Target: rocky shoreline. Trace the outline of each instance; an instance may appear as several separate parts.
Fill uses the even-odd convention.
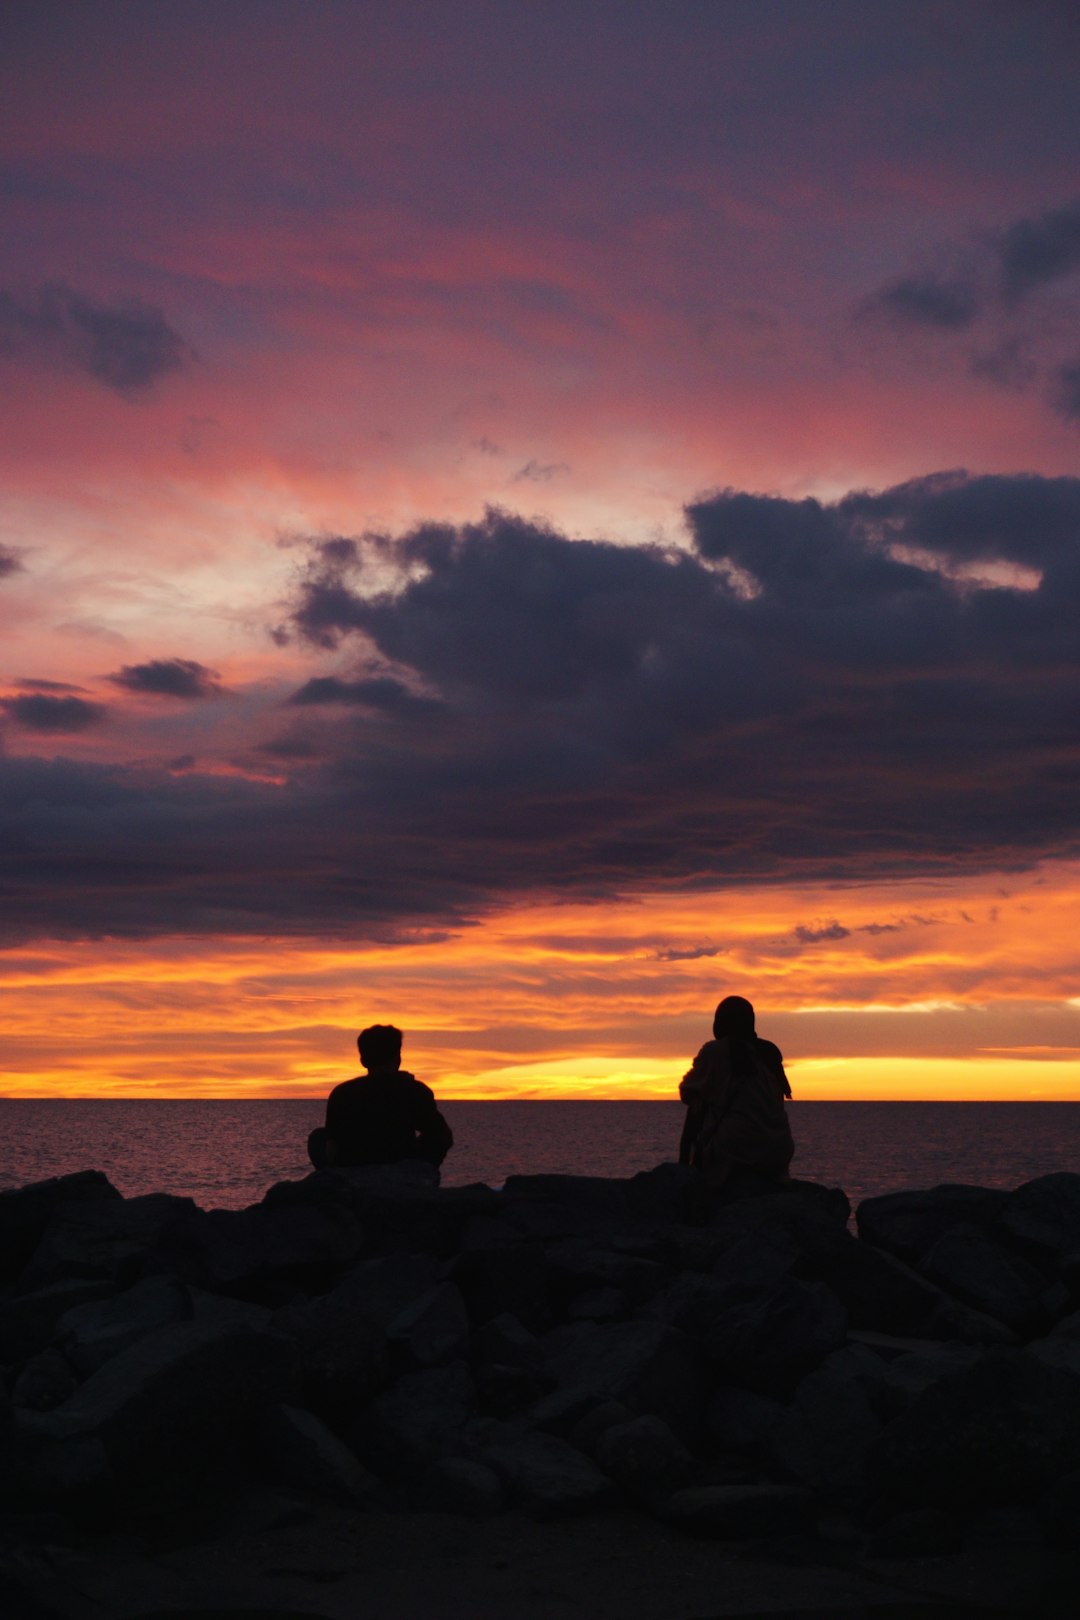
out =
[[[1011,1192],[955,1186],[864,1200],[852,1232],[844,1193],[811,1183],[741,1183],[710,1203],[696,1175],[670,1163],[626,1180],[541,1175],[513,1177],[504,1186],[442,1189],[422,1165],[317,1173],[275,1187],[245,1211],[210,1210],[163,1193],[124,1200],[101,1171],[83,1172],[0,1194],[0,1446],[3,1524],[0,1577],[17,1587],[19,1526],[32,1541],[143,1534],[200,1516],[206,1536],[267,1488],[323,1513],[455,1516],[479,1522],[517,1514],[544,1521],[624,1514],[675,1533],[741,1548],[829,1542],[850,1561],[941,1558],[994,1535],[1038,1548],[1058,1585],[1069,1577],[1080,1498],[1080,1175],[1048,1175]],[[22,1580],[26,1614],[78,1613]]]

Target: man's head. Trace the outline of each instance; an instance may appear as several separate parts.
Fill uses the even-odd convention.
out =
[[[755,1017],[753,1005],[747,1000],[739,996],[730,996],[723,999],[716,1008],[713,1025],[713,1033],[716,1038],[729,1037],[749,1037],[755,1034]]]
[[[359,1034],[357,1042],[361,1062],[366,1069],[395,1069],[400,1068],[402,1040],[402,1032],[394,1026],[376,1024],[365,1029]]]

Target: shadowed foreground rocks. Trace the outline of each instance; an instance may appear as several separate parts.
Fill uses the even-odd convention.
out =
[[[853,1235],[845,1194],[810,1183],[741,1183],[710,1209],[692,1172],[667,1164],[624,1181],[562,1176],[515,1176],[499,1191],[481,1185],[443,1190],[423,1165],[320,1172],[273,1187],[256,1207],[207,1211],[163,1194],[124,1200],[100,1172],[86,1172],[0,1194],[0,1584],[20,1581],[25,1614],[71,1614],[24,1549],[45,1542],[68,1550],[117,1535],[220,1534],[260,1502],[357,1524],[393,1515],[418,1523],[587,1519],[657,1525],[656,1535],[721,1543],[762,1558],[888,1573],[995,1546],[1020,1553],[1029,1614],[1068,1604],[1080,1500],[1080,1176],[1053,1174],[1008,1193],[963,1186],[891,1195],[862,1203]],[[978,1594],[953,1593],[958,1610]]]

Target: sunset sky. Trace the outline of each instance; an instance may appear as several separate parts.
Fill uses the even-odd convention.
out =
[[[671,1096],[724,993],[750,996],[801,1097],[1080,1098],[1080,12],[1071,0],[444,0],[8,1],[0,25],[0,1095],[316,1095],[355,1070],[355,1031],[379,1019],[405,1027],[405,1063],[445,1096]]]

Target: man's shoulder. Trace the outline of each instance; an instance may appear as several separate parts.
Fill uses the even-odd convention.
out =
[[[778,1064],[782,1064],[782,1054],[778,1046],[772,1042],[759,1037],[755,1037],[759,1054],[768,1061]]]
[[[347,1098],[356,1094],[363,1086],[367,1076],[356,1076],[338,1084],[331,1090],[328,1100]]]

